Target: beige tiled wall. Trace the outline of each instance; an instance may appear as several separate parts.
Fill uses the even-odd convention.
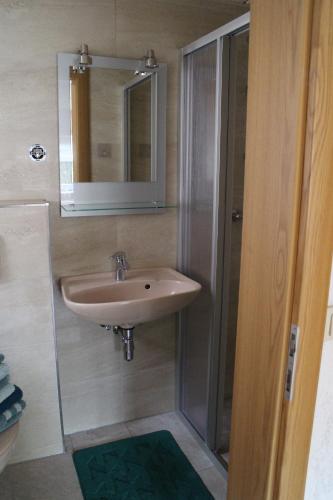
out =
[[[126,250],[131,267],[164,265],[176,266],[176,210],[157,216],[123,216],[65,219],[59,218],[57,113],[56,52],[75,52],[84,40],[93,54],[137,58],[142,57],[148,47],[155,49],[157,57],[168,65],[167,158],[167,200],[174,203],[177,198],[177,166],[178,49],[242,13],[242,7],[213,0],[43,0],[2,0],[0,4],[0,41],[3,48],[1,60],[2,73],[0,85],[0,149],[3,153],[0,168],[1,198],[46,198],[52,202],[51,221],[52,254],[55,277],[68,274],[109,269],[108,256],[118,249]],[[136,360],[128,364],[122,361],[117,339],[106,336],[102,329],[73,317],[63,306],[58,296],[58,311],[57,332],[65,427],[67,432],[167,410],[174,407],[175,353],[175,328],[174,317],[138,328]],[[48,151],[47,161],[33,164],[28,157],[29,146],[34,143],[41,143]],[[29,214],[29,220],[34,221],[34,214]]]
[[[22,388],[27,407],[21,420],[19,436],[13,461],[18,461],[62,452],[62,443],[55,357],[52,300],[52,283],[49,256],[48,217],[48,206],[43,206],[11,206],[0,209],[0,315],[1,319],[0,340],[0,352],[4,353],[11,370],[11,381]]]

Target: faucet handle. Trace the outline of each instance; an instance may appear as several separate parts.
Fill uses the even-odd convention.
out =
[[[128,267],[128,263],[126,257],[126,253],[123,251],[118,251],[109,258],[115,261],[115,262],[119,264],[125,269],[129,268]]]
[[[124,258],[126,259],[126,253],[123,251],[118,251],[114,253],[111,257],[112,259],[116,260]]]

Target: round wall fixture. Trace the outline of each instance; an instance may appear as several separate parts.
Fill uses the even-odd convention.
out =
[[[30,157],[33,161],[37,161],[37,162],[45,160],[47,154],[46,150],[42,145],[38,144],[35,144],[30,148],[29,153]]]

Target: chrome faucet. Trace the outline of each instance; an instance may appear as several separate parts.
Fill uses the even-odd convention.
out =
[[[127,271],[129,266],[127,261],[125,252],[121,251],[120,251],[111,256],[114,261],[115,261],[116,265],[116,271],[115,269],[116,275],[116,281],[124,281],[125,279],[125,271]]]

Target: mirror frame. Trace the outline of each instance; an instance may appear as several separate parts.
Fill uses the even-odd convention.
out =
[[[68,217],[102,215],[117,215],[122,214],[155,212],[165,206],[165,174],[166,152],[166,117],[167,95],[167,64],[161,64],[156,68],[150,69],[154,103],[152,114],[152,136],[155,140],[155,144],[152,144],[152,166],[153,182],[98,182],[61,184],[61,171],[62,165],[68,157],[68,150],[73,158],[71,135],[70,90],[69,68],[78,63],[79,54],[70,53],[59,53],[57,57],[58,67],[58,106],[59,128],[59,161],[60,197],[61,217]],[[92,62],[88,68],[107,68],[134,71],[142,68],[142,60],[95,56],[91,56]],[[148,76],[143,76],[143,80]]]

